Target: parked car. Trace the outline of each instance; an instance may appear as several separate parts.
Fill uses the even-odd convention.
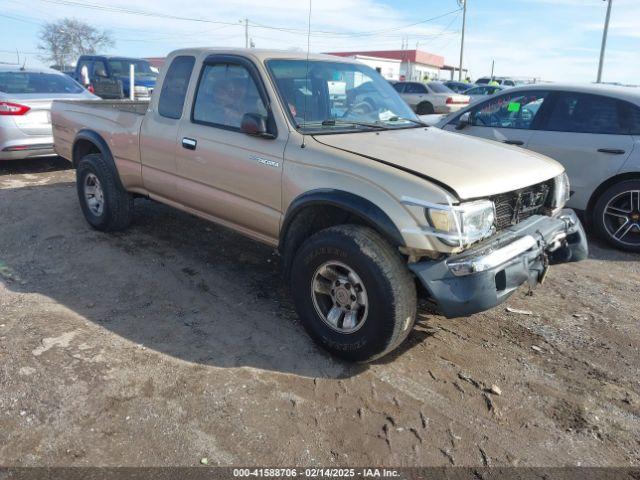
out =
[[[50,114],[51,102],[55,99],[90,99],[95,97],[67,75],[52,69],[44,68],[23,68],[19,66],[0,65],[0,160],[12,160],[25,158],[54,155],[51,121]]]
[[[480,86],[476,86],[468,89],[463,93],[471,98],[471,102],[474,102],[480,99],[483,99],[487,96],[493,95],[497,93],[502,91],[507,87],[484,85]]]
[[[78,60],[75,71],[75,79],[94,93],[104,99],[130,98],[130,65],[134,65],[134,95],[137,100],[148,100],[154,88],[157,77],[157,73],[148,61],[143,59],[100,55],[81,55]]]
[[[640,252],[640,92],[634,89],[609,86],[544,84],[519,87],[507,90],[441,120],[437,125],[443,129],[520,146],[551,157],[563,164],[569,175],[572,187],[572,196],[568,203],[570,207],[585,212],[585,217],[596,233],[618,249]]]
[[[464,92],[470,89],[473,85],[467,82],[462,82],[456,81],[450,80],[452,81],[447,81],[443,82],[444,85],[455,93],[464,94]]]
[[[438,113],[449,113],[454,112],[462,108],[468,104],[470,100],[469,96],[457,94],[441,83],[436,81],[427,83],[413,82],[399,82],[394,84],[393,87],[414,111],[419,115],[424,115]]]
[[[447,317],[470,315],[502,303],[523,283],[533,284],[544,279],[549,264],[581,260],[588,254],[584,233],[576,214],[563,208],[570,189],[562,166],[547,157],[425,127],[395,91],[374,69],[349,59],[284,51],[206,48],[177,50],[169,55],[150,105],[140,102],[55,102],[53,109],[55,149],[76,166],[77,190],[84,217],[93,228],[106,231],[124,229],[131,222],[134,197],[143,195],[218,223],[279,249],[298,314],[311,337],[329,351],[351,361],[369,361],[392,351],[405,339],[415,322],[417,291],[425,292]],[[350,86],[367,83],[367,97],[375,103],[375,109],[361,108],[362,101],[334,108],[327,84],[339,78]]]
[[[493,82],[496,82],[499,86],[511,87],[516,86],[520,83],[508,77],[482,77],[478,79],[474,82],[478,85],[488,85]]]

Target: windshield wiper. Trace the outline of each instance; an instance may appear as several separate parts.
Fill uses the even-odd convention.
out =
[[[378,129],[384,129],[387,127],[382,124],[366,122],[346,120],[328,119],[321,122],[321,126],[338,126],[342,125],[361,126],[369,128]]]
[[[390,118],[386,121],[394,122],[399,121],[406,121],[414,123],[418,125],[428,127],[429,125],[422,121],[398,116],[394,116]]]

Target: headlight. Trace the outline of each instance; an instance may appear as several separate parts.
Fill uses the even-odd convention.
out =
[[[491,235],[494,231],[495,209],[493,202],[486,200],[481,200],[453,206],[445,205],[425,209],[425,215],[430,224],[439,234],[442,241],[451,245],[467,245]]]
[[[561,174],[554,178],[554,192],[552,206],[554,212],[561,209],[565,206],[568,201],[570,197],[570,184],[569,179],[565,171]]]
[[[135,86],[134,89],[134,93],[138,95],[148,95],[149,93],[149,88],[144,86]]]

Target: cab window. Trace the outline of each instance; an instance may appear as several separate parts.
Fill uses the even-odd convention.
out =
[[[530,129],[548,94],[547,92],[537,91],[517,92],[493,98],[479,105],[471,111],[470,119],[472,126],[499,128],[524,129]]]
[[[204,66],[195,98],[192,119],[194,123],[200,123],[239,131],[244,114],[254,113],[267,118],[267,112],[254,80],[249,71],[242,65],[223,63],[217,63]]]
[[[98,60],[94,62],[93,67],[93,77],[100,77],[104,78],[108,76],[107,73],[107,68],[105,62],[101,60]]]

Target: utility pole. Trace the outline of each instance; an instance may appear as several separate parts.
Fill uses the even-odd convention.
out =
[[[461,35],[461,41],[460,56],[458,81],[462,81],[463,58],[464,48],[465,29],[466,25],[467,0],[458,0],[458,4],[463,8],[463,19]]]
[[[599,63],[597,79],[597,83],[601,83],[602,79],[602,75],[604,60],[606,45],[608,33],[610,18],[612,6],[612,0],[603,0],[608,1],[607,10],[604,29],[601,48]]]
[[[248,20],[246,17],[244,21],[245,23],[245,48],[249,48],[249,33]]]

